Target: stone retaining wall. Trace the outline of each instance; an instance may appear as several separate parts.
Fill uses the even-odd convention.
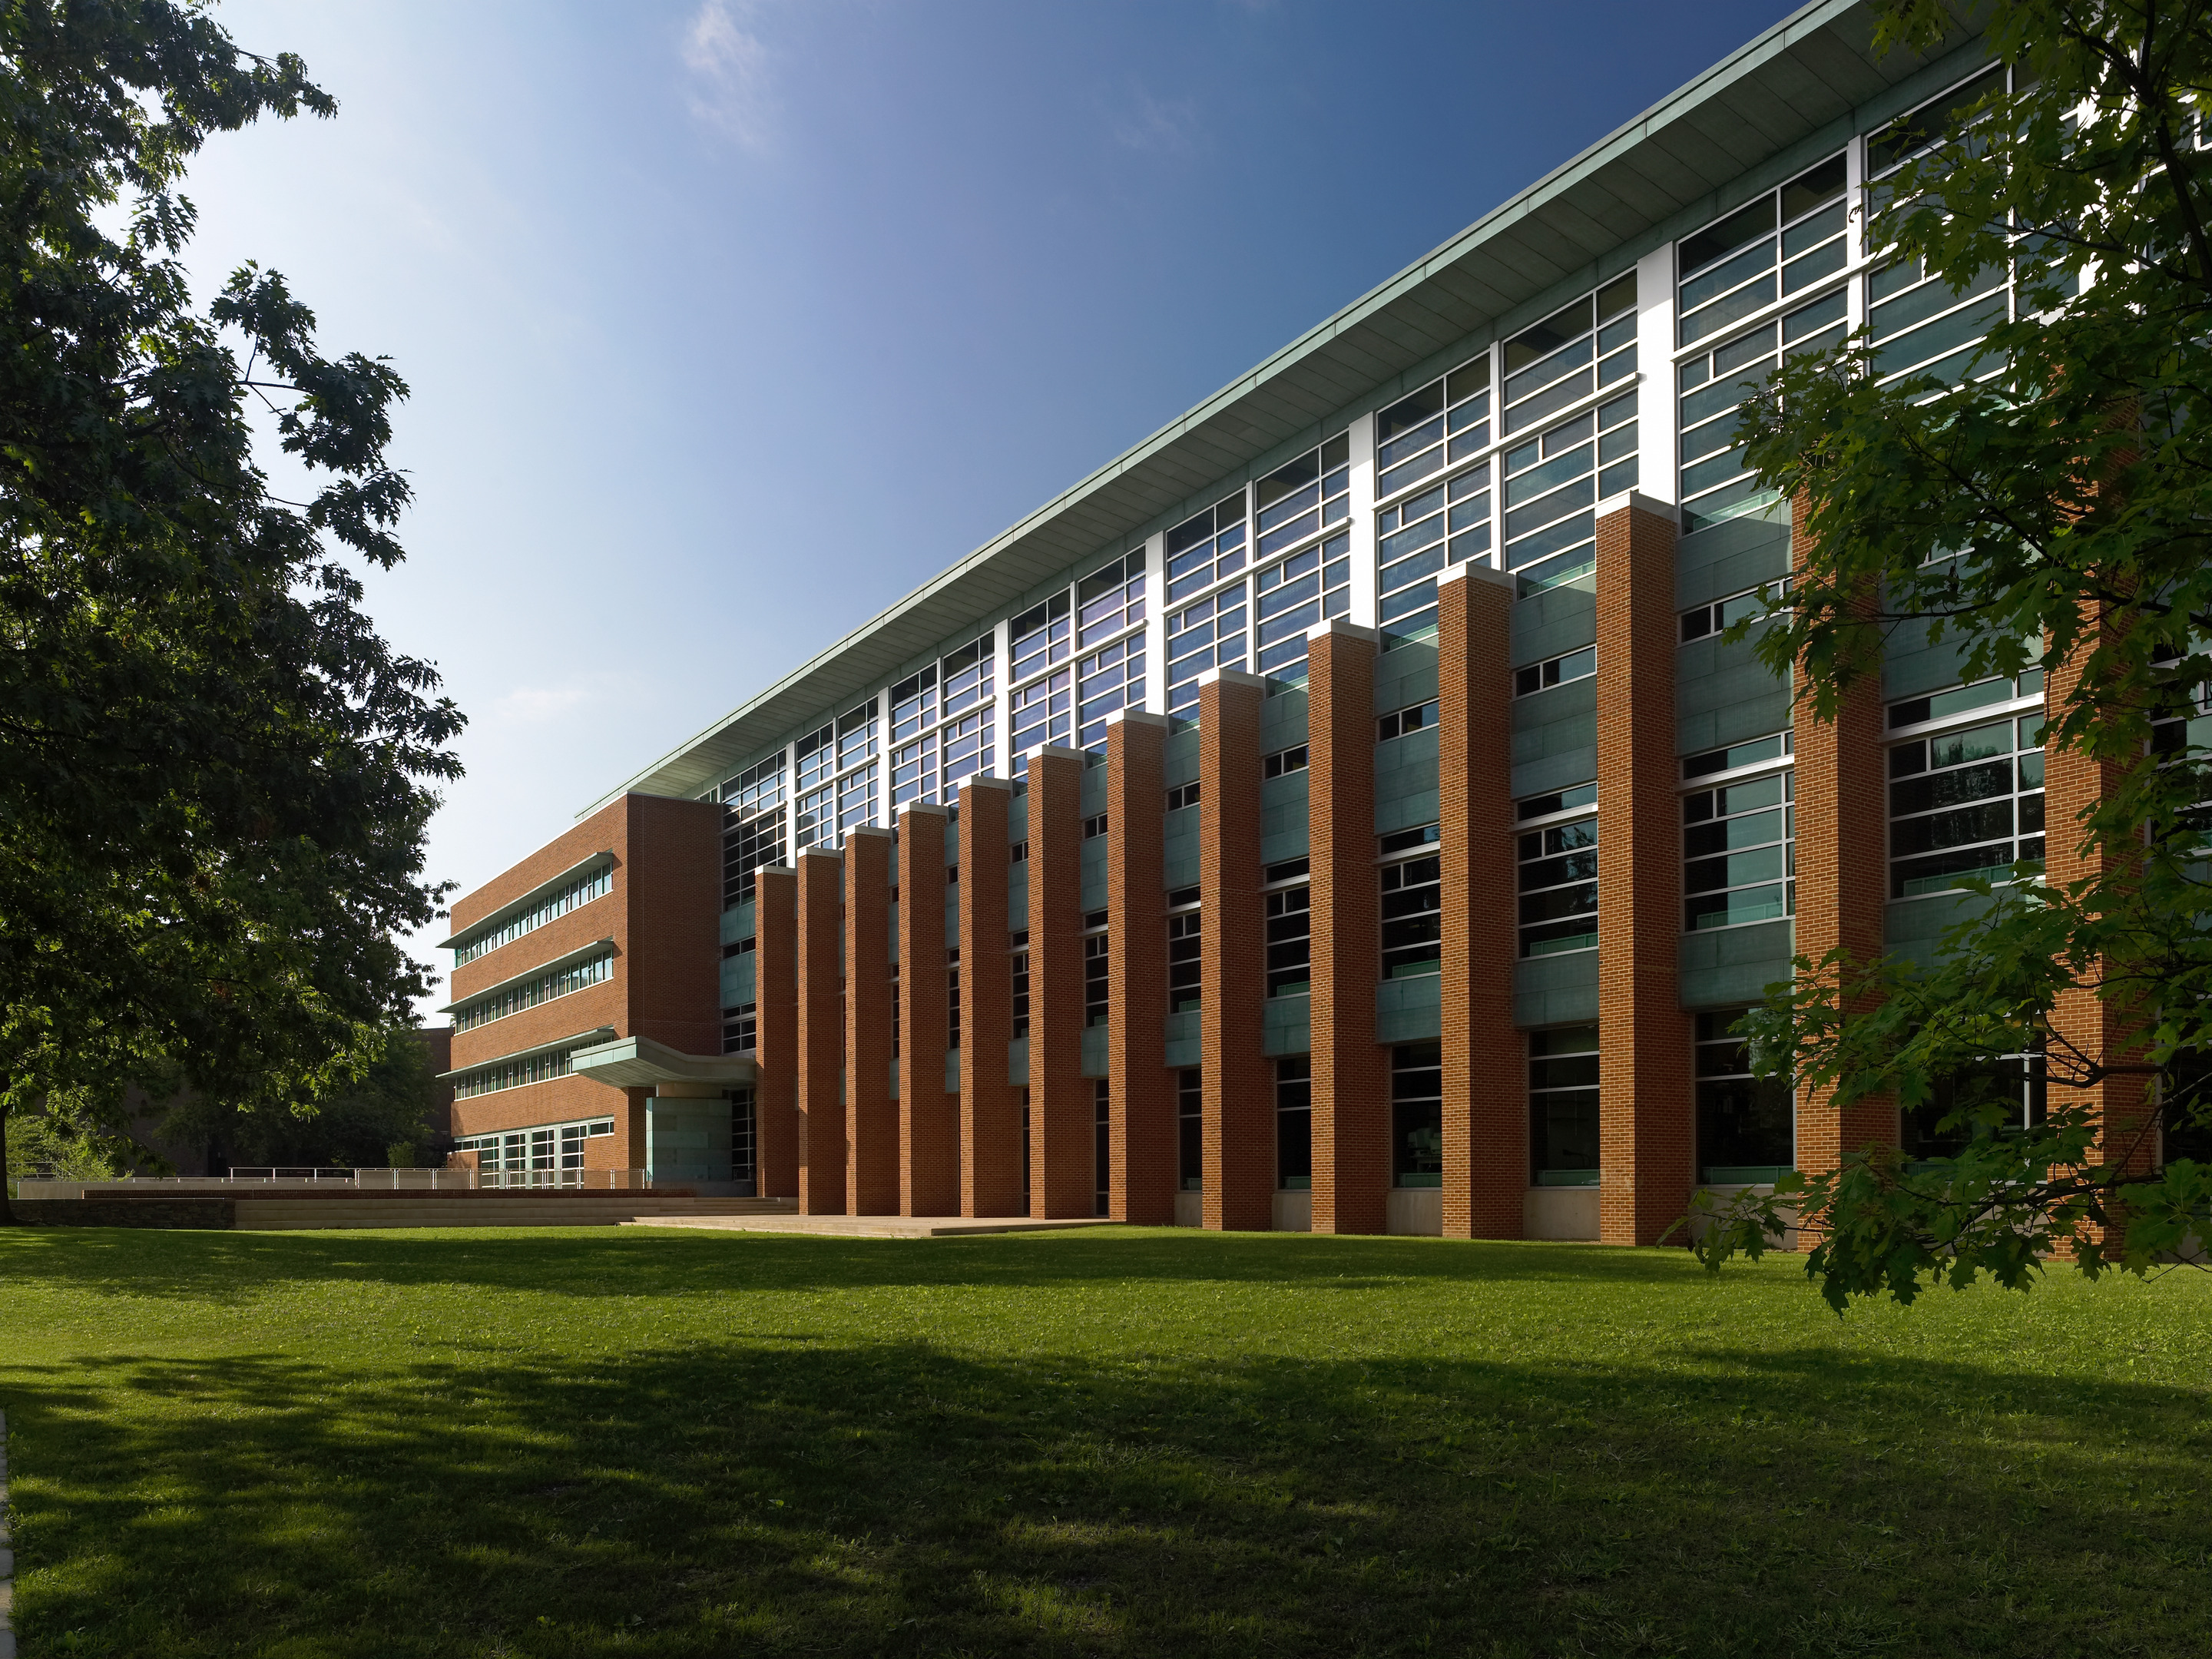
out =
[[[33,1225],[227,1230],[234,1225],[234,1201],[223,1197],[159,1198],[152,1199],[16,1200],[11,1206],[18,1223]]]

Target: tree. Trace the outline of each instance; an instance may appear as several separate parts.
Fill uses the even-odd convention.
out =
[[[1924,1283],[1967,1284],[1980,1272],[2022,1287],[2059,1255],[2093,1276],[2116,1266],[2142,1273],[2203,1225],[2212,1164],[2172,1155],[2212,1132],[2200,1056],[2212,1055],[2212,902],[2208,902],[2206,691],[2212,669],[2212,150],[2197,147],[2212,109],[2212,35],[2204,5],[2142,0],[1998,0],[1985,39],[2010,76],[1888,143],[1910,159],[1869,190],[1869,244],[1891,261],[1918,260],[1960,294],[2012,274],[2014,297],[1964,372],[1882,383],[1882,349],[1865,335],[1783,366],[1743,410],[1749,467],[1798,505],[1809,536],[1787,594],[1774,599],[1757,649],[1826,718],[1878,668],[1886,639],[1905,624],[1957,642],[1966,682],[2045,671],[2049,763],[2093,767],[2102,783],[2094,802],[2049,823],[2053,871],[2015,865],[2008,880],[1976,882],[1935,963],[1804,957],[1748,1026],[1757,1066],[1850,1102],[1885,1094],[1935,1116],[1960,1149],[1921,1167],[1879,1146],[1734,1213],[1698,1247],[1710,1265],[1759,1250],[1793,1210],[1819,1241],[1807,1264],[1832,1304],[1883,1291],[1909,1302]],[[1956,25],[1933,0],[1888,0],[1877,21],[1877,49],[1932,48]],[[2041,1075],[2049,1102],[2039,1122],[2020,1124],[2022,1073]],[[2147,1104],[2134,1119],[2098,1109],[2092,1095],[2143,1088]],[[2066,1010],[2087,994],[2099,1013],[2087,1026]],[[2167,1161],[2159,1166],[2156,1112],[2166,1115]]]
[[[179,1085],[238,1106],[319,1098],[363,1073],[427,976],[392,941],[432,918],[443,891],[422,879],[423,836],[436,782],[459,773],[447,744],[463,724],[428,665],[393,653],[364,615],[352,558],[387,568],[402,556],[392,531],[410,492],[386,458],[392,408],[407,389],[386,361],[318,350],[313,316],[275,273],[246,265],[200,311],[179,263],[194,213],[176,186],[205,138],[269,115],[335,112],[296,58],[245,53],[191,0],[20,0],[0,14],[0,1148],[10,1112],[64,1095],[116,1133],[124,1088],[136,1081],[157,1098]],[[256,463],[249,409],[268,422],[280,450],[319,483],[304,502],[280,497]]]
[[[359,1077],[305,1103],[254,1100],[240,1107],[201,1096],[189,1097],[170,1114],[163,1127],[172,1134],[221,1140],[241,1164],[380,1167],[398,1146],[414,1147],[428,1139],[433,1095],[428,1050],[412,1026],[396,1023],[379,1031],[370,1061]]]

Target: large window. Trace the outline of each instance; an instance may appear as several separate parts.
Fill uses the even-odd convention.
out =
[[[1531,1031],[1528,1037],[1532,1182],[1538,1186],[1594,1186],[1598,1182],[1600,1137],[1598,1027],[1578,1025]]]
[[[1025,775],[1026,751],[1042,744],[1066,744],[1073,732],[1073,677],[1072,670],[1064,668],[1014,690],[1009,701],[1010,744],[1015,776]]]
[[[1448,566],[1488,556],[1492,544],[1491,468],[1486,463],[1455,476],[1377,515],[1379,621],[1392,632],[1408,637],[1419,636],[1435,625],[1436,575]]]
[[[1312,1164],[1311,1061],[1310,1054],[1279,1058],[1275,1063],[1275,1085],[1279,1189],[1288,1191],[1310,1191]]]
[[[1195,1012],[1200,1007],[1201,915],[1196,905],[1171,914],[1167,919],[1168,945],[1168,987],[1170,1012],[1176,1013]]]
[[[1794,914],[1794,772],[1790,765],[1790,737],[1787,732],[1686,758],[1682,764],[1686,782],[1717,779],[1714,787],[1693,790],[1683,797],[1686,930],[1697,931],[1770,920]]]
[[[1636,279],[1632,271],[1509,339],[1504,347],[1503,435],[1510,438],[1606,387],[1635,377]]]
[[[1400,1188],[1437,1188],[1443,1184],[1442,1132],[1443,1099],[1440,1042],[1396,1045],[1392,1051],[1392,1136],[1394,1184]]]
[[[1595,569],[1595,502],[1636,485],[1638,477],[1637,394],[1632,392],[1504,452],[1504,463],[1505,565],[1516,573],[1516,592],[1523,597],[1579,579]]]
[[[1294,680],[1305,678],[1306,630],[1326,617],[1342,616],[1349,611],[1349,535],[1339,534],[1255,573],[1258,672]]]
[[[2045,1115],[2047,1085],[2045,1057],[2037,1052],[1996,1055],[1936,1079],[1929,1100],[1900,1114],[1901,1147],[1908,1158],[1919,1162],[1956,1156],[1972,1140],[1992,1134],[2018,1133],[2042,1124]],[[1943,1119],[1958,1113],[1961,1121],[1944,1128]]]
[[[1382,979],[1389,980],[1436,974],[1441,970],[1441,873],[1437,826],[1431,825],[1382,837],[1378,847],[1384,861],[1378,871]]]
[[[1794,1109],[1790,1089],[1785,1079],[1753,1077],[1747,1043],[1732,1031],[1747,1011],[1741,1008],[1699,1012],[1696,1017],[1694,1062],[1698,1158],[1700,1182],[1723,1185],[1771,1182],[1794,1165]]]
[[[458,1139],[454,1150],[477,1153],[480,1172],[495,1174],[583,1170],[586,1160],[586,1140],[614,1134],[612,1117],[541,1126]]]
[[[1094,1079],[1094,1213],[1100,1216],[1110,1215],[1111,1134],[1109,1081],[1104,1078]]]
[[[1743,471],[1743,454],[1735,438],[1741,404],[1760,388],[1782,360],[1827,349],[1843,340],[1846,325],[1846,296],[1840,289],[1681,362],[1677,370],[1680,431],[1680,486],[1685,506],[1685,530],[1692,531],[1767,506],[1776,498]]]
[[[1307,994],[1310,990],[1311,912],[1310,877],[1305,859],[1292,861],[1297,872],[1284,878],[1282,884],[1271,884],[1266,894],[1266,986],[1268,997]]]
[[[465,1099],[569,1075],[574,1045],[521,1056],[489,1066],[475,1068],[455,1080],[454,1098]]]
[[[1165,547],[1167,585],[1164,597],[1170,604],[1198,592],[1243,568],[1248,562],[1247,507],[1244,489],[1241,489],[1168,532]]]
[[[1201,1074],[1198,1068],[1184,1068],[1177,1073],[1178,1174],[1181,1190],[1199,1192],[1203,1187],[1203,1110]]]
[[[611,975],[612,953],[604,952],[501,988],[492,994],[471,1001],[454,1011],[453,1027],[457,1032],[472,1030],[581,989],[608,981]]]
[[[756,871],[784,862],[785,798],[786,769],[784,756],[781,751],[726,781],[718,793],[725,807],[723,849],[724,908],[732,908],[753,896]]]
[[[1085,1005],[1085,1024],[1087,1028],[1105,1027],[1109,1022],[1109,936],[1103,927],[1088,930],[1084,938]]]
[[[1480,453],[1491,443],[1490,359],[1486,354],[1380,411],[1376,417],[1376,499],[1385,499],[1455,463]]]
[[[1892,744],[1888,752],[1890,834],[1890,897],[1899,899],[1947,890],[1971,879],[2005,880],[2015,860],[2040,861],[2045,855],[2044,775],[2040,675],[2035,673],[2018,683],[1997,680],[1890,705],[1887,720],[1893,733],[1937,728]]]
[[[1678,244],[1678,345],[1686,346],[1712,336],[1790,295],[1800,292],[1840,270],[1847,262],[1844,158],[1838,155]]]
[[[1076,665],[1077,744],[1085,749],[1102,748],[1105,741],[1107,716],[1121,708],[1141,708],[1145,697],[1146,641],[1141,631],[1116,641],[1113,636],[1140,626],[1146,615],[1144,555],[1137,550],[1085,577],[1077,586],[1078,646],[1085,647],[1112,641],[1082,658]]]
[[[1242,669],[1248,659],[1248,612],[1244,584],[1239,584],[1171,614],[1168,618],[1169,696],[1171,714],[1187,717],[1194,715],[1200,700],[1199,678],[1210,668]]]
[[[454,946],[456,966],[465,964],[611,890],[611,864],[572,877],[554,891],[532,902],[530,906],[465,938]]]
[[[1070,598],[1064,590],[1015,618],[1009,626],[1011,678],[1018,682],[1044,667],[1065,660],[1072,650],[1073,628]]]
[[[1029,933],[1024,929],[1011,935],[1010,964],[1012,986],[1012,1034],[1017,1039],[1026,1037],[1030,1030],[1030,974]]]
[[[1519,955],[1528,957],[1595,948],[1598,943],[1597,820],[1594,814],[1581,817],[1582,798],[1595,799],[1594,787],[1521,802],[1517,815],[1527,826],[1517,836]]]
[[[726,1007],[723,1011],[722,1052],[726,1054],[753,1053],[757,1049],[757,1003],[748,1002]]]
[[[1256,562],[1292,547],[1326,527],[1349,517],[1348,435],[1340,435],[1258,480],[1255,490],[1256,544],[1253,557]]]

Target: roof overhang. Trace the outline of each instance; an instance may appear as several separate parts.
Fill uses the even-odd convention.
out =
[[[577,814],[580,819],[626,793],[695,797],[801,726],[896,678],[979,619],[1006,612],[1080,561],[1113,554],[1205,505],[1222,489],[1267,469],[1454,365],[1460,356],[1626,269],[1642,248],[1686,234],[1863,128],[1910,106],[1973,38],[1986,5],[1950,6],[1958,27],[1933,58],[1873,53],[1874,8],[1864,0],[1814,0],[1645,112],[1000,534]]]
[[[672,1083],[738,1086],[752,1085],[757,1074],[755,1061],[746,1055],[692,1055],[649,1038],[633,1036],[576,1051],[571,1057],[572,1072],[599,1082],[624,1088],[641,1088]]]

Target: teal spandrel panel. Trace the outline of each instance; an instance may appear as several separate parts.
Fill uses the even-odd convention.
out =
[[[1194,726],[1169,734],[1163,743],[1163,772],[1164,787],[1171,788],[1179,785],[1197,781],[1200,770],[1199,732]]]
[[[1086,911],[1105,908],[1108,903],[1108,838],[1103,836],[1086,837],[1082,843],[1079,854],[1079,905]]]
[[[1438,734],[1434,726],[1375,745],[1375,825],[1379,835],[1438,820]]]
[[[1790,979],[1795,924],[1787,917],[1771,921],[1684,934],[1679,955],[1679,992],[1684,1007],[1692,1009],[1747,1006],[1762,1000],[1768,985]]]
[[[945,927],[947,949],[957,949],[960,945],[959,928],[959,896],[958,885],[957,882],[948,884],[945,903]]]
[[[960,1050],[956,1048],[946,1050],[944,1092],[957,1096],[960,1091]]]
[[[1007,836],[1010,843],[1020,842],[1027,838],[1028,795],[1024,789],[1012,795],[1008,804]]]
[[[1310,1051],[1310,996],[1302,995],[1269,998],[1263,1006],[1262,1053],[1270,1057],[1304,1054]]]
[[[1546,660],[1592,644],[1595,640],[1595,595],[1583,589],[1562,586],[1513,603],[1510,611],[1510,660],[1515,666]]]
[[[1102,1078],[1108,1075],[1109,1054],[1109,1029],[1104,1025],[1085,1028],[1081,1036],[1081,1075],[1091,1078]]]
[[[1676,605],[1680,611],[1751,589],[1788,574],[1790,565],[1790,531],[1785,514],[1771,519],[1747,514],[1682,538],[1676,545]]]
[[[1436,646],[1427,641],[1410,641],[1378,653],[1375,664],[1375,713],[1381,714],[1427,702],[1438,696],[1437,655]]]
[[[1107,768],[1102,764],[1091,764],[1086,762],[1080,782],[1079,795],[1079,811],[1085,818],[1103,813],[1107,810],[1108,794]]]
[[[732,1103],[726,1100],[677,1099],[654,1096],[646,1098],[646,1164],[648,1180],[657,1182],[691,1181],[723,1182],[732,1179]]]
[[[888,925],[889,932],[888,957],[890,963],[896,965],[899,960],[899,901],[893,899],[888,908]]]
[[[1169,890],[1197,884],[1200,878],[1199,806],[1189,806],[1165,813],[1164,840],[1164,883]]]
[[[1009,1042],[1007,1051],[1007,1082],[1010,1086],[1026,1087],[1029,1082],[1028,1052],[1028,1038],[1024,1036],[1013,1039]]]
[[[757,929],[755,901],[748,900],[723,912],[720,920],[720,944],[726,946],[753,936]]]
[[[1194,1011],[1182,1013],[1170,1013],[1165,1018],[1165,1064],[1170,1067],[1199,1066],[1202,1062],[1200,1014]]]
[[[1261,860],[1265,865],[1304,855],[1309,851],[1310,771],[1302,770],[1261,782]]]
[[[1676,691],[1679,753],[1693,754],[1784,730],[1791,723],[1791,692],[1789,680],[1778,677],[1756,654],[1755,639],[1729,642],[1711,636],[1683,645],[1678,652]]]
[[[1598,1018],[1598,952],[1585,951],[1550,957],[1523,959],[1514,965],[1515,1024],[1525,1028],[1589,1022]]]
[[[723,961],[720,964],[721,1006],[726,1008],[756,1000],[755,994],[757,955],[748,952]]]
[[[1960,684],[1963,677],[1961,664],[1964,655],[1956,632],[1948,632],[1942,641],[1929,641],[1929,623],[1917,619],[1899,623],[1888,635],[1885,646],[1882,672],[1882,693],[1886,701],[1917,696]]]
[[[1382,1044],[1432,1040],[1441,1036],[1441,975],[1431,974],[1380,982],[1377,988],[1376,1042]]]
[[[1933,965],[1939,954],[1942,934],[1952,927],[1986,908],[1990,901],[1968,892],[1950,892],[1891,902],[1884,907],[1884,945],[1891,951],[1924,969]]]
[[[1273,753],[1308,741],[1310,698],[1304,689],[1287,689],[1263,698],[1261,723],[1261,740],[1262,753]]]
[[[1595,678],[1590,677],[1515,700],[1511,708],[1513,767],[1510,790],[1516,799],[1590,781],[1595,775]]]
[[[1008,928],[1010,932],[1024,931],[1028,927],[1028,866],[1025,860],[1011,865],[1008,874]]]

